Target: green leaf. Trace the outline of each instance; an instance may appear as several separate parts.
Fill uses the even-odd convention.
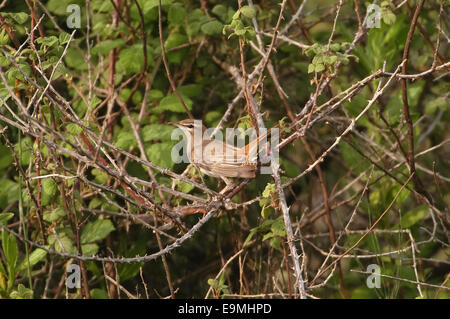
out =
[[[4,45],[8,44],[9,40],[9,36],[4,28],[3,27],[0,33],[0,45]]]
[[[55,56],[50,56],[48,59],[42,62],[42,69],[45,70],[51,67],[56,65],[58,61],[58,58]]]
[[[137,142],[133,133],[126,131],[122,131],[118,134],[117,138],[117,142],[116,140],[115,145],[119,148],[126,150],[130,148],[132,146],[137,146]]]
[[[361,155],[350,146],[346,143],[340,143],[339,145],[340,151],[346,163],[349,167],[353,168],[357,171],[360,172],[366,168],[369,164]],[[357,106],[360,108],[361,103]],[[358,109],[358,113],[359,115],[359,111]]]
[[[266,219],[267,218],[269,217],[271,212],[270,208],[266,205],[264,205],[261,210],[261,214],[262,218]]]
[[[138,255],[144,255],[147,250],[147,241],[143,238],[138,239],[140,240],[133,239],[131,243],[126,244],[126,241],[122,241],[119,244],[120,247],[118,253],[125,257],[134,257]],[[128,264],[122,263],[117,265],[117,270],[120,278],[124,281],[135,277],[139,272],[140,267],[144,266],[144,262],[140,262],[138,263],[132,263]]]
[[[257,228],[252,228],[250,232],[243,244],[243,248],[244,246],[245,248],[252,239],[257,232]]]
[[[74,243],[67,235],[68,234],[64,233],[58,232],[59,240],[58,240],[56,236],[52,234],[48,237],[48,241],[50,245],[53,245],[55,250],[58,252],[62,252],[75,253],[76,251]]]
[[[182,192],[187,194],[195,188],[194,186],[188,183],[181,181],[177,181],[176,183],[178,187],[178,189]]]
[[[390,11],[388,11],[383,14],[382,15],[383,22],[387,24],[387,25],[391,25],[395,23],[396,19],[396,18],[395,14]]]
[[[90,290],[90,294],[92,299],[109,299],[109,296],[107,292],[103,289],[97,288],[95,288]]]
[[[447,109],[447,101],[445,97],[444,96],[440,96],[432,99],[427,103],[425,109],[425,113],[430,116],[431,115],[435,114],[436,110],[439,109],[443,110],[443,111]]]
[[[81,246],[82,252],[82,254],[86,256],[93,256],[97,254],[99,249],[99,247],[98,245],[94,243],[89,243],[91,244],[84,244]]]
[[[176,3],[169,7],[168,17],[169,23],[175,24],[179,25],[183,23],[186,16],[186,11],[184,7],[180,4]]]
[[[309,64],[308,67],[308,73],[313,73],[315,69],[315,65],[313,64]]]
[[[201,28],[202,32],[208,35],[212,35],[221,34],[223,29],[223,24],[217,20],[214,19],[214,20],[207,22],[201,26]]]
[[[52,80],[58,79],[59,77],[64,76],[70,76],[69,73],[68,69],[62,64],[59,64],[55,70],[54,73]]]
[[[215,5],[211,11],[214,14],[220,18],[223,22],[227,22],[228,12],[227,8],[223,5],[221,4],[217,4],[219,5]]]
[[[142,128],[141,132],[143,141],[146,142],[154,140],[170,141],[172,132],[175,128],[175,127],[171,125],[159,124],[150,124],[152,125],[147,125]]]
[[[143,99],[141,91],[137,91],[133,94],[132,99],[132,101],[134,105],[137,105],[141,103],[142,101],[142,97]]]
[[[29,77],[30,73],[31,69],[30,70],[30,65],[26,64],[19,64],[19,69],[15,68],[10,68],[7,72],[7,77],[9,81],[13,82],[17,79],[19,79],[21,81],[25,81],[22,73],[24,73],[28,75]]]
[[[65,210],[61,207],[57,207],[57,208],[50,212],[48,212],[44,213],[43,218],[46,221],[51,222],[56,221],[65,216],[66,216],[66,214]]]
[[[276,187],[275,184],[271,183],[268,183],[265,188],[262,194],[264,198],[269,198],[271,193],[274,193],[276,191]]]
[[[285,175],[289,177],[294,177],[300,174],[301,170],[298,164],[296,164],[286,159],[280,158],[280,164],[281,168],[287,173]]]
[[[401,119],[402,114],[402,108],[398,106],[402,104],[402,100],[401,96],[398,92],[397,94],[392,94],[387,104],[385,113],[389,122],[395,126],[396,126]]]
[[[12,163],[13,162],[13,158],[11,153],[8,147],[5,145],[0,144],[0,170],[2,170],[9,167]]]
[[[105,40],[98,43],[93,47],[91,51],[93,55],[105,55],[109,53],[112,50],[119,47],[123,46],[125,43],[123,39],[116,39],[114,40]]]
[[[173,142],[165,142],[153,144],[146,148],[145,152],[149,160],[155,164],[163,168],[167,168],[169,169],[173,167],[174,163],[171,156],[171,151],[174,144]]]
[[[244,27],[240,25],[238,26],[237,26],[234,32],[236,35],[241,36],[245,34],[246,32],[246,31],[245,27]]]
[[[274,234],[274,235],[282,237],[286,236],[284,221],[282,217],[280,215],[271,225],[271,230]]]
[[[63,45],[69,42],[70,38],[70,34],[66,33],[68,32],[64,32],[59,35],[59,42],[62,46]]]
[[[203,85],[199,84],[186,84],[188,85],[184,85],[178,88],[178,91],[184,95],[188,96],[190,98],[194,97],[199,96],[202,94],[203,90]]]
[[[166,42],[166,46],[165,44],[166,51],[170,49],[174,48],[178,46],[189,42],[189,40],[187,36],[181,33],[177,32],[178,33],[171,33],[167,39]],[[169,63],[172,63],[179,64],[184,61],[184,57],[185,57],[188,51],[188,48],[181,48],[183,49],[174,50],[176,51],[167,52],[167,56]]]
[[[143,45],[141,44],[136,44],[120,51],[119,58],[117,62],[117,66],[119,70],[127,74],[131,74],[138,73],[142,70],[144,66],[144,62]],[[147,50],[148,58],[147,56],[147,61],[150,61],[150,50]]]
[[[21,262],[17,268],[18,271],[26,270],[29,264],[30,268],[32,267],[42,260],[47,254],[48,253],[44,250],[39,248],[37,248],[30,254],[28,260],[26,258]]]
[[[334,64],[337,60],[338,57],[335,55],[331,55],[333,56],[329,56],[326,58],[326,62],[331,65],[332,64]]]
[[[3,262],[0,262],[0,295],[1,297],[1,293],[2,289],[6,290],[6,286],[5,277],[9,276],[8,275],[3,265]]]
[[[157,101],[161,100],[164,96],[163,92],[162,92],[159,90],[150,90],[150,91],[148,95],[148,100],[151,101]]]
[[[402,229],[409,228],[414,225],[418,222],[422,220],[429,212],[429,210],[425,205],[421,205],[421,206],[415,208],[411,210],[401,217],[401,220],[397,228],[399,227]]]
[[[183,34],[179,33],[171,33],[167,39],[166,38],[165,47],[166,51],[168,50],[176,47],[183,44],[188,43],[189,40],[187,36]]]
[[[349,63],[349,58],[345,56],[342,56],[340,59],[340,60],[344,65],[348,65]]]
[[[101,220],[100,219],[93,222],[90,222],[83,228],[80,240],[82,244],[90,243],[101,240],[107,237],[111,232],[115,230],[113,223],[109,219]]]
[[[29,14],[28,14],[24,12],[19,12],[17,13],[10,13],[10,16],[19,24],[23,24],[28,21]]]
[[[270,198],[263,198],[259,201],[259,205],[261,208],[270,204],[270,200],[271,202]]]
[[[267,233],[263,236],[262,241],[264,241],[268,239],[273,238],[275,234],[271,232],[270,232],[268,233]]]
[[[315,72],[320,72],[324,70],[325,70],[325,68],[324,64],[320,63],[319,63],[315,65]]]
[[[92,171],[92,173],[95,177],[95,181],[99,183],[100,184],[106,184],[109,178],[109,175],[105,172],[102,170],[95,168]]]
[[[7,57],[3,56],[0,55],[0,66],[2,67],[6,67],[10,65],[11,63]],[[8,89],[0,89],[2,91],[3,91],[0,95],[3,99],[4,100],[8,100],[6,99],[10,96],[8,91],[6,90]],[[0,39],[0,45],[2,44]],[[1,103],[3,103],[4,102],[0,102]],[[2,104],[0,104],[1,107]],[[1,34],[0,37],[1,39]]]
[[[49,178],[45,178],[42,183],[43,191],[46,194],[50,196],[52,196],[56,194],[57,190],[57,186],[53,179]]]
[[[16,299],[32,299],[33,297],[33,290],[25,287],[23,284],[19,284],[18,286],[18,290],[12,291],[10,295],[11,298]]]
[[[69,132],[74,135],[78,135],[83,132],[83,128],[78,125],[79,124],[73,123],[68,123],[66,127],[68,132]]]
[[[59,42],[58,38],[55,36],[50,36],[48,37],[41,37],[37,39],[36,40],[37,43],[48,47],[52,47],[53,46]]]
[[[216,288],[217,286],[217,281],[215,279],[211,278],[207,280],[208,285],[209,285],[213,288],[218,289]]]
[[[156,107],[152,109],[152,112],[159,113],[160,113],[165,110],[168,111],[180,113],[185,113],[185,110],[175,94],[170,94],[162,99],[160,102],[159,106]],[[191,99],[186,96],[182,94],[181,95],[183,100],[186,106],[190,111],[192,108],[193,103]]]
[[[351,293],[351,298],[354,299],[372,299],[377,298],[378,294],[374,291],[377,289],[371,289],[366,287],[366,285],[363,285],[365,286],[355,288]]]
[[[379,190],[375,190],[370,194],[369,199],[370,203],[375,206],[381,204],[381,192]]]
[[[94,108],[102,102],[102,101],[99,97],[95,96],[93,96],[90,102],[89,107],[89,108],[93,109]]]
[[[277,250],[280,251],[282,250],[281,241],[280,237],[273,237],[270,241],[270,243],[271,247],[272,247]]]
[[[18,247],[16,239],[13,235],[4,230],[2,232],[2,247],[8,268],[10,276],[15,277],[15,268],[17,263],[18,257]]]
[[[337,52],[335,51],[340,51],[341,47],[342,46],[338,43],[334,43],[330,45],[330,48],[331,50]]]
[[[7,225],[7,221],[13,217],[15,215],[12,213],[1,213],[0,216],[0,224]]]
[[[82,53],[77,50],[73,48],[68,48],[67,53],[64,58],[64,61],[67,66],[80,71],[89,69],[88,68],[88,66],[83,57]]]
[[[99,199],[101,198],[94,197],[89,203],[88,208],[91,209],[95,209],[99,207],[103,204],[103,200]]]
[[[158,0],[148,0],[144,2],[143,9],[144,15],[146,13],[155,7],[158,7]],[[174,1],[172,0],[161,0],[161,5],[164,6],[172,3]]]
[[[215,110],[207,112],[204,117],[204,122],[210,126],[211,127],[215,127],[218,123],[220,120],[222,116],[222,114],[220,111]]]
[[[246,6],[241,7],[241,9],[239,11],[246,17],[251,19],[255,17],[256,16],[256,12],[255,9],[250,7],[246,5]]]
[[[399,204],[403,203],[409,196],[410,195],[410,191],[408,189],[404,188],[397,198],[396,203]],[[392,193],[392,198],[394,198],[396,194],[397,194],[401,187],[400,185],[393,185],[390,191],[391,195]]]
[[[323,61],[323,57],[324,59],[323,55],[319,54],[321,55],[318,55],[314,56],[313,61],[312,59],[312,64],[316,65],[322,63]]]

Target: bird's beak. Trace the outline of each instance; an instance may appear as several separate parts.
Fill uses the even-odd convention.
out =
[[[175,126],[179,123],[177,122],[169,122],[166,124],[171,125],[175,125]]]

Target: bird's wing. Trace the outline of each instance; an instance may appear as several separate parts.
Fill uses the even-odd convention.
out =
[[[212,163],[228,163],[232,164],[251,163],[257,163],[257,157],[256,150],[252,148],[250,154],[246,153],[249,151],[242,148],[238,148],[232,145],[224,143],[216,140],[212,140],[212,141],[204,146],[203,153],[203,160]]]

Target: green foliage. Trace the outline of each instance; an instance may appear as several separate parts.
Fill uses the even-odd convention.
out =
[[[12,213],[3,213],[1,214],[0,215],[0,223],[4,225],[6,225],[8,220],[12,218],[15,215]]]
[[[217,20],[213,20],[206,23],[201,26],[201,31],[206,34],[209,35],[216,35],[221,33],[223,29],[223,27],[222,23]]]
[[[354,55],[343,53],[348,49],[351,44],[346,42],[342,43],[335,43],[331,44],[328,49],[328,45],[322,45],[315,43],[311,46],[305,50],[305,54],[309,57],[313,57],[312,61],[308,67],[308,73],[318,73],[324,71],[331,74],[334,70],[334,66],[337,61],[345,65],[349,63],[351,57],[355,59],[358,63],[358,58]]]
[[[223,272],[219,277],[219,279],[218,280],[210,278],[209,280],[208,278],[208,285],[209,285],[216,291],[216,295],[220,295],[223,293],[229,293],[229,291],[228,287],[225,283],[225,277]]]
[[[232,31],[228,38],[230,38],[233,36],[242,37],[245,41],[249,41],[251,39],[255,36],[255,32],[253,27],[249,25],[245,25],[249,19],[253,19],[256,15],[256,11],[248,6],[243,6],[233,14],[231,23],[224,26],[223,31],[224,36],[228,31]]]
[[[144,65],[144,61],[143,46],[140,44],[136,44],[128,48],[121,50],[119,56],[117,63],[118,70],[127,74],[133,74],[142,71]],[[148,55],[148,59],[151,57]]]
[[[175,177],[168,170],[219,192],[224,188],[221,179],[203,174],[196,165],[176,164],[172,158],[174,126],[166,123],[186,119],[186,111],[170,84],[160,45],[158,0],[137,0],[143,16],[134,0],[123,0],[117,17],[111,1],[91,0],[88,11],[83,0],[47,0],[35,10],[39,17],[46,13],[31,42],[27,35],[35,24],[25,3],[8,0],[1,14],[12,33],[0,27],[0,139],[0,298],[41,298],[48,280],[47,297],[65,297],[65,287],[58,288],[68,263],[77,261],[63,254],[118,258],[150,255],[166,247],[177,246],[171,253],[150,262],[116,263],[85,261],[91,298],[109,298],[112,294],[105,274],[113,276],[122,287],[142,298],[147,290],[151,298],[168,297],[167,271],[179,298],[203,297],[211,287],[214,297],[245,291],[250,294],[287,292],[293,276],[291,255],[285,250],[287,240],[284,216],[279,207],[279,193],[271,175],[259,174],[230,199],[239,207],[229,212],[222,205],[206,223],[183,243],[173,242],[195,226],[202,213],[224,202],[223,194],[209,193]],[[380,28],[364,28],[361,38],[354,42],[359,27],[353,2],[343,2],[334,31],[335,1],[306,2],[301,15],[292,21],[296,9],[286,5],[267,67],[261,75],[257,67],[264,60],[256,47],[267,50],[279,16],[281,1],[260,1],[252,8],[244,3],[240,10],[236,1],[162,0],[162,33],[169,70],[177,90],[189,111],[209,128],[220,124],[246,131],[257,123],[250,113],[253,96],[267,128],[279,125],[281,140],[299,132],[307,140],[316,159],[337,142],[319,163],[324,185],[314,169],[305,172],[312,160],[298,137],[280,150],[280,175],[283,183],[291,181],[284,191],[294,232],[294,244],[302,257],[309,282],[332,246],[325,215],[324,188],[335,233],[341,237],[333,252],[339,255],[354,244],[387,208],[391,207],[372,231],[349,254],[379,256],[371,258],[346,258],[341,260],[345,298],[417,298],[417,286],[383,277],[381,290],[366,287],[366,276],[349,270],[365,270],[368,264],[379,264],[383,274],[417,281],[412,264],[411,235],[415,241],[419,281],[439,285],[445,281],[446,238],[441,217],[450,203],[446,182],[450,176],[447,145],[450,116],[448,93],[450,89],[443,67],[407,83],[407,97],[412,121],[416,174],[426,191],[422,191],[414,179],[396,196],[411,172],[404,155],[411,151],[400,83],[396,78],[356,124],[350,133],[340,136],[351,122],[364,110],[380,82],[387,83],[384,75],[353,91],[351,99],[341,102],[342,92],[384,66],[390,73],[400,64],[412,16],[406,5],[391,1],[376,1],[381,10]],[[439,55],[435,62],[433,47],[437,38],[438,4],[423,6],[410,46],[406,73],[417,74],[448,60],[442,28]],[[343,297],[337,290],[339,279],[336,270],[324,287],[308,291],[321,299]],[[316,100],[309,128],[303,132],[305,106],[321,81],[331,76]],[[66,25],[68,4],[79,4],[81,11],[81,28],[74,33]],[[250,97],[236,98],[242,87],[241,43]],[[424,298],[449,298],[447,291],[423,286]],[[217,276],[218,267],[241,249],[245,250]],[[67,291],[69,298],[84,298],[85,288]],[[369,3],[358,6],[362,19]],[[142,164],[144,158],[160,168],[156,169]],[[351,233],[342,232],[350,219]],[[431,195],[432,210],[423,199]],[[291,126],[291,118],[303,119]],[[186,194],[182,197],[167,188]],[[255,34],[254,21],[261,33]]]
[[[391,2],[393,1],[382,1],[381,4],[381,17],[384,23],[388,25],[392,25],[395,22],[396,18],[395,14],[392,11],[390,11],[395,9],[395,5]]]
[[[115,228],[111,221],[107,219],[103,220],[98,219],[96,221],[88,223],[83,229],[80,239],[82,244],[90,243],[101,240],[105,238],[109,235],[109,233],[115,230]]]
[[[105,55],[109,53],[112,49],[118,48],[124,45],[125,43],[123,39],[117,39],[113,40],[106,40],[102,42],[99,43],[93,47],[91,53],[95,55]]]
[[[249,234],[243,244],[244,247],[250,243],[254,236],[258,234],[263,235],[262,240],[264,241],[270,238],[270,246],[277,250],[282,250],[281,239],[286,236],[285,228],[284,223],[282,216],[277,217],[279,218],[273,219],[265,219],[262,224],[256,227],[251,229]]]
[[[425,206],[421,205],[409,211],[401,217],[400,224],[399,222],[399,227],[402,229],[406,229],[411,227],[420,221],[429,213],[429,209]]]
[[[150,161],[161,167],[166,168],[171,168],[174,166],[174,162],[172,160],[171,153],[174,143],[172,142],[161,142],[163,143],[152,144],[148,146],[145,150],[147,156]]]
[[[6,231],[2,229],[1,236],[1,245],[2,251],[4,255],[6,265],[4,266],[0,260],[0,296],[4,297],[9,296],[13,288],[15,283],[17,270],[18,254],[19,254],[17,240],[13,235]]]
[[[18,271],[26,270],[28,267],[32,267],[44,259],[47,254],[45,250],[38,248],[34,250],[33,250],[30,255],[26,258],[18,265],[17,270]]]
[[[25,287],[23,284],[19,284],[18,286],[18,290],[11,291],[10,298],[15,299],[32,299],[33,297],[33,290]]]
[[[141,132],[143,140],[143,141],[147,142],[157,140],[167,141],[171,140],[171,136],[172,132],[175,128],[175,127],[171,125],[159,124],[151,124],[143,127]]]
[[[407,15],[400,14],[392,25],[381,24],[380,28],[371,28],[368,33],[367,40],[367,45],[364,47],[359,47],[355,48],[355,53],[359,58],[362,64],[368,72],[381,68],[385,60],[386,62],[386,68],[389,69],[402,58],[398,54],[403,48],[405,42],[409,27],[405,20]]]
[[[8,44],[9,40],[9,37],[5,29],[3,28],[0,33],[0,45],[4,45]],[[7,65],[2,65],[5,66]]]

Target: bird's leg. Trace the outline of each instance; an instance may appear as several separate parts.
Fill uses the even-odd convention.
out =
[[[235,185],[232,180],[221,176],[221,179],[225,182],[226,186],[222,189],[218,195],[219,196],[213,196],[212,200],[218,202],[216,201],[221,201],[230,202],[230,199],[225,198],[225,194],[235,186]]]
[[[221,179],[225,182],[226,186],[220,192],[220,194],[224,195],[225,194],[235,186],[235,184],[232,179],[231,179],[221,176]]]
[[[230,179],[221,176],[222,180],[226,183],[226,186],[220,191],[220,195],[221,195],[223,199],[223,203],[226,210],[231,210],[235,208],[235,204],[232,202],[230,198],[223,198],[226,193],[227,193],[235,187],[237,185],[232,181],[234,180]]]

